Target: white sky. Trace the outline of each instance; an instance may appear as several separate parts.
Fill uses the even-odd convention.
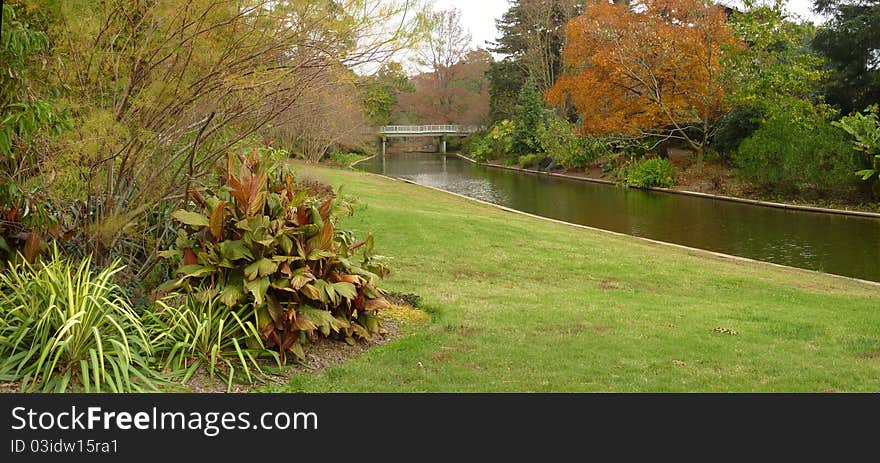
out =
[[[498,35],[495,25],[495,19],[500,18],[508,8],[508,0],[434,0],[436,10],[448,9],[453,7],[461,10],[463,23],[469,30],[473,37],[473,46],[486,48],[486,41],[494,41]],[[816,22],[822,22],[821,18],[811,13],[812,0],[788,0],[788,10]]]
[[[445,10],[453,7],[462,11],[462,21],[472,35],[474,47],[487,48],[486,42],[495,40],[498,34],[495,25],[495,20],[500,18],[509,6],[508,0],[434,0],[436,10]]]

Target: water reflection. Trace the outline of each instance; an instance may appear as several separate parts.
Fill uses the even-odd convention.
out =
[[[457,157],[417,153],[390,153],[361,164],[364,169],[446,190],[542,216],[653,239],[771,262],[871,280],[880,281],[880,219],[786,210],[702,198],[652,192],[477,166]]]

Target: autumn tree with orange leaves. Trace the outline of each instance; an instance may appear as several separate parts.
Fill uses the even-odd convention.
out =
[[[724,10],[703,0],[641,0],[628,4],[594,3],[568,24],[563,58],[566,72],[546,94],[550,104],[561,105],[570,100],[581,115],[581,133],[596,136],[619,135],[683,140],[696,152],[698,165],[702,165],[703,154],[711,136],[712,122],[722,113],[724,92],[720,80],[720,58],[725,48],[737,45]]]

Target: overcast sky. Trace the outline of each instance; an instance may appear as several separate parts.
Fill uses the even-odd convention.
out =
[[[435,9],[439,10],[453,8],[461,9],[463,22],[473,36],[473,47],[485,47],[487,41],[494,41],[498,35],[495,26],[495,19],[500,18],[508,8],[508,0],[435,0]],[[788,6],[789,10],[815,22],[821,22],[820,18],[811,13],[812,0],[788,0]]]

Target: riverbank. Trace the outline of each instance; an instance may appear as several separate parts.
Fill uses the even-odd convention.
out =
[[[362,234],[374,231],[378,252],[393,257],[394,273],[385,285],[390,290],[419,294],[434,323],[320,373],[295,375],[288,385],[272,389],[287,391],[880,391],[880,288],[826,275],[731,259],[529,217],[426,188],[365,173],[305,166],[306,174],[330,181],[357,201],[355,215],[344,223]]]
[[[712,163],[706,163],[703,170],[699,173],[687,168],[687,163],[679,158],[673,161],[679,169],[673,188],[645,188],[651,190],[688,194],[779,208],[875,217],[880,218],[880,203],[851,204],[832,200],[812,200],[778,196],[770,196],[749,188],[736,180],[735,176],[730,170]],[[541,174],[607,184],[618,184],[613,178],[599,168],[593,168],[588,171],[557,168],[549,171],[523,168],[515,165],[509,166],[497,161],[479,162],[464,154],[456,153],[459,157],[480,165],[537,174]]]

